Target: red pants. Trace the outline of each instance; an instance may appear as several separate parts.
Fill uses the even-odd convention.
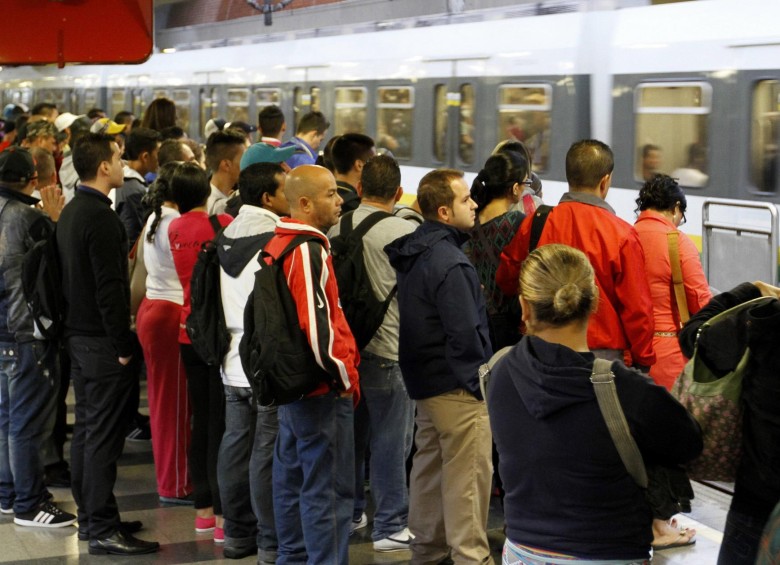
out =
[[[143,349],[147,370],[147,386],[153,453],[156,472],[158,495],[168,497],[185,497],[192,492],[188,466],[188,452],[190,445],[190,408],[187,393],[187,381],[184,366],[181,360],[178,339],[181,306],[166,300],[151,300],[144,298],[137,313],[137,333]]]

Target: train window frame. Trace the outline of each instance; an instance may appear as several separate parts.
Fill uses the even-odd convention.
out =
[[[236,87],[232,88],[228,88],[225,93],[226,95],[226,114],[225,118],[226,122],[245,121],[243,122],[250,123],[249,112],[249,105],[253,93],[251,91],[248,87]],[[232,114],[234,108],[242,108],[245,110],[246,118],[242,119],[236,119]],[[241,93],[245,95],[245,100],[239,101],[231,100],[231,94]]]
[[[376,87],[376,115],[377,129],[376,142],[378,147],[385,147],[391,151],[397,160],[410,160],[413,155],[413,144],[414,140],[413,131],[413,113],[415,98],[415,90],[414,86],[408,85],[382,85]],[[384,111],[390,111],[394,110],[407,113],[408,133],[404,138],[408,137],[408,148],[402,148],[395,136],[387,132],[383,134],[385,137],[380,136],[379,128],[382,121]],[[382,102],[382,92],[392,90],[399,91],[403,90],[408,92],[408,102]],[[386,138],[393,141],[396,147],[387,147],[382,143]]]
[[[750,97],[750,140],[748,166],[751,192],[764,195],[776,194],[780,189],[780,182],[778,182],[778,173],[780,173],[780,77],[765,77],[752,82]],[[774,104],[776,109],[757,113],[757,97],[759,88],[770,83],[775,83],[774,92],[770,92],[769,104],[772,105],[771,94],[775,96]],[[767,117],[769,118],[770,140],[762,139],[760,124]],[[769,156],[770,161],[774,157],[774,163],[768,163],[766,155],[772,145],[775,154]],[[774,135],[770,134],[774,129]],[[767,168],[767,163],[771,168]]]
[[[534,151],[534,147],[529,146],[529,140],[535,137],[536,133],[523,139],[516,139],[526,145],[532,156],[533,161],[532,166],[533,170],[539,173],[544,173],[548,171],[549,167],[552,130],[553,86],[545,82],[514,82],[499,84],[496,92],[497,96],[497,108],[496,137],[499,142],[512,139],[505,135],[505,128],[502,114],[510,112],[517,114],[524,112],[546,112],[547,123],[539,139],[539,148],[547,147],[542,151]],[[543,104],[520,103],[504,103],[502,93],[510,89],[535,90],[543,90],[545,100]]]
[[[365,133],[366,129],[368,105],[368,89],[364,86],[336,86],[334,89],[334,104],[333,135],[340,135],[346,133]],[[343,118],[338,114],[346,110],[357,110],[363,109],[363,113],[361,129],[356,131],[342,129],[341,121]],[[341,91],[362,92],[362,102],[339,102],[339,94]]]
[[[710,145],[709,118],[712,113],[713,89],[709,82],[702,80],[685,80],[681,81],[647,81],[638,83],[634,88],[633,95],[634,128],[633,151],[634,156],[633,173],[635,181],[639,183],[646,182],[642,175],[644,147],[655,146],[664,152],[668,145],[655,138],[649,139],[640,129],[640,121],[642,116],[662,115],[667,116],[701,116],[704,122],[695,126],[701,130],[686,143],[687,150],[681,153],[688,156],[695,143],[701,145],[703,150],[709,151]],[[642,96],[648,89],[672,89],[675,88],[688,88],[699,89],[699,98],[698,105],[684,105],[664,106],[642,105]],[[686,156],[684,161],[678,161],[679,165],[673,169],[669,166],[666,173],[677,178],[681,186],[687,189],[703,189],[710,185],[711,164],[707,162],[706,171],[689,167],[690,159]],[[684,170],[693,170],[697,177],[695,181],[690,181],[681,174]],[[699,175],[707,177],[700,180]],[[671,130],[671,128],[662,128],[662,130]],[[675,134],[676,139],[680,139],[679,135]],[[679,150],[672,154],[680,154]],[[658,172],[665,172],[661,168]]]

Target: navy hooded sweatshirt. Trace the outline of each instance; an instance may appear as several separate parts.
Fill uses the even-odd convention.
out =
[[[564,346],[549,343],[536,337],[525,337],[493,368],[488,398],[488,407],[493,435],[499,454],[499,467],[505,490],[505,514],[508,538],[516,543],[587,559],[647,559],[652,541],[652,514],[642,491],[629,475],[615,447],[597,403],[590,378],[594,357],[591,353],[578,353]],[[703,450],[699,425],[670,394],[641,373],[615,362],[612,367],[619,399],[632,433],[646,464],[682,464],[696,457]]]
[[[490,358],[492,353],[484,298],[476,271],[460,247],[468,238],[467,234],[451,226],[438,222],[425,221],[417,230],[390,243],[384,249],[397,272],[398,286],[397,296],[400,316],[399,363],[409,396],[413,399],[429,398],[460,388],[465,389],[481,400],[477,369]]]

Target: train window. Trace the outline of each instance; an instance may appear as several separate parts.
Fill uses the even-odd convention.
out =
[[[682,187],[702,187],[708,184],[708,119],[711,109],[711,86],[706,83],[667,83],[641,83],[635,91],[635,152],[636,156],[635,179],[642,182],[656,172],[666,173],[677,179]]]
[[[153,98],[171,98],[170,91],[167,89],[157,89],[153,90]]]
[[[259,111],[268,106],[275,105],[279,106],[281,98],[281,90],[274,88],[259,88],[255,90],[255,102],[257,110]]]
[[[433,120],[434,118],[433,131],[434,135],[433,142],[433,151],[435,159],[440,162],[444,162],[446,158],[446,149],[448,117],[448,95],[446,85],[440,84],[435,86],[434,93],[434,111]]]
[[[387,148],[399,159],[409,159],[412,155],[412,111],[414,104],[414,90],[410,87],[380,87],[377,91],[377,146]]]
[[[310,107],[309,111],[313,112],[317,111],[317,112],[321,111],[320,108],[320,104],[321,104],[320,100],[321,89],[318,87],[312,87],[310,90]]]
[[[57,106],[60,111],[71,111],[72,108],[70,102],[70,90],[52,90],[52,100]]]
[[[118,113],[126,109],[125,100],[126,102],[126,94],[124,89],[114,89],[111,94],[110,111],[110,116],[113,117]]]
[[[335,89],[336,97],[334,127],[334,135],[339,135],[352,132],[365,133],[366,110],[367,104],[367,92],[365,88],[361,87],[341,87]]]
[[[177,89],[173,91],[173,100],[177,109],[177,120],[178,124],[185,132],[189,132],[190,120],[190,91],[186,89]]]
[[[460,88],[459,127],[459,157],[462,162],[466,164],[472,164],[474,161],[474,135],[475,131],[474,122],[475,100],[474,87],[470,84],[463,84]]]
[[[546,172],[549,163],[552,86],[545,84],[527,84],[519,85],[500,85],[498,93],[498,123],[497,140],[521,140],[528,148],[532,156],[534,170],[538,172]]]
[[[84,93],[82,113],[87,113],[89,110],[98,106],[98,93],[96,89],[90,89],[85,89]]]
[[[293,90],[293,116],[295,127],[296,129],[303,112],[303,106],[304,100],[303,89],[300,87],[295,87]]]
[[[779,157],[780,137],[780,80],[763,80],[755,83],[753,92],[751,130],[750,177],[752,184],[761,192],[774,192],[778,190]]]
[[[227,111],[226,122],[233,122],[240,121],[249,123],[249,105],[250,91],[247,89],[227,89]]]

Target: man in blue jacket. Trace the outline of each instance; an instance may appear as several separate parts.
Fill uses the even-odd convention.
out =
[[[460,171],[441,169],[428,173],[419,183],[418,200],[425,222],[414,232],[386,246],[385,250],[397,272],[400,321],[399,362],[408,393],[416,401],[418,429],[410,485],[409,528],[414,537],[412,542],[413,564],[438,563],[450,555],[456,563],[492,563],[486,532],[492,474],[491,435],[486,407],[479,389],[478,368],[492,356],[484,298],[476,271],[459,247],[469,238],[464,232],[474,226],[476,206]]]

